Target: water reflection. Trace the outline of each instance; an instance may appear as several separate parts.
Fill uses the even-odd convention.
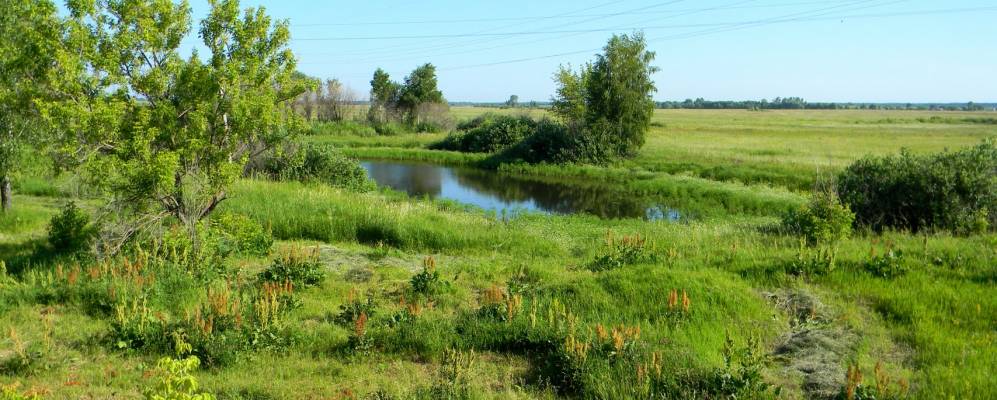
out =
[[[678,220],[681,216],[679,212],[646,198],[638,197],[613,189],[605,185],[545,180],[527,179],[494,172],[468,168],[449,167],[430,164],[392,161],[363,161],[362,164],[370,177],[380,185],[408,193],[413,196],[426,196],[453,200],[500,213],[513,213],[523,210],[557,214],[585,213],[605,218],[640,218],[650,220]]]

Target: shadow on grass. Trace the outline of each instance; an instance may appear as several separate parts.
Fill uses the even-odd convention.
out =
[[[0,260],[4,261],[8,273],[12,275],[20,275],[25,272],[32,269],[45,266],[50,267],[58,263],[69,263],[81,261],[79,257],[74,254],[61,252],[54,250],[45,238],[37,238],[17,243],[0,243]]]

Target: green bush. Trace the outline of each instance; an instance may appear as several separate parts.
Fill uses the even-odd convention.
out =
[[[265,256],[269,254],[273,243],[273,238],[270,232],[262,227],[259,223],[245,216],[232,213],[219,213],[211,218],[211,225],[213,232],[218,238],[218,244],[223,254],[236,253],[257,256]]]
[[[309,286],[318,284],[324,279],[325,271],[323,267],[317,258],[317,251],[312,251],[301,249],[293,249],[275,259],[271,266],[259,274],[259,279],[264,282],[271,282],[282,283],[289,281],[298,286]]]
[[[987,141],[975,147],[958,151],[922,156],[903,151],[898,156],[868,157],[851,164],[838,178],[838,192],[843,202],[855,212],[857,222],[878,231],[889,228],[910,230],[915,232],[923,230],[946,230],[959,234],[966,234],[982,232],[997,226],[997,148],[993,141]]]
[[[509,147],[502,157],[511,160],[519,160],[531,163],[547,162],[552,163],[588,163],[603,164],[618,158],[618,141],[613,137],[618,133],[612,124],[597,122],[587,125],[569,126],[556,121],[545,119],[537,122],[534,132],[516,145]]]
[[[72,202],[70,202],[65,205],[60,213],[52,217],[48,230],[48,240],[54,249],[61,252],[78,252],[87,249],[92,243],[95,236],[96,230],[90,223],[90,217]]]
[[[469,152],[491,153],[499,151],[518,143],[535,131],[538,122],[527,116],[518,117],[492,114],[489,113],[461,124],[462,130],[449,135],[446,139],[430,147],[436,149]]]
[[[376,188],[376,184],[368,178],[365,170],[357,161],[344,155],[332,147],[310,145],[303,148],[292,148],[278,149],[250,169],[261,172],[272,179],[295,180],[305,182],[318,182],[345,189],[363,192],[372,190]]]
[[[782,225],[788,231],[803,236],[809,244],[830,244],[846,238],[851,234],[855,216],[847,206],[843,205],[834,193],[816,193],[808,204],[789,211],[782,217]]]

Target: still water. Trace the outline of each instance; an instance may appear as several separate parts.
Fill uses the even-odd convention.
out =
[[[367,173],[378,185],[407,193],[411,196],[448,199],[498,213],[512,214],[523,211],[540,212],[550,214],[569,214],[584,213],[606,218],[640,218],[648,220],[678,220],[681,216],[679,212],[646,198],[635,197],[605,185],[528,179],[478,169],[442,166],[433,164],[395,161],[366,160],[361,162]]]

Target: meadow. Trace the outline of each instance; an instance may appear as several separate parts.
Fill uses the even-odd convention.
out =
[[[426,149],[446,132],[383,136],[317,129],[302,142],[335,145],[353,157],[411,160],[480,167],[537,179],[598,180],[635,194],[684,199],[701,217],[679,222],[526,214],[509,219],[451,202],[411,198],[389,191],[359,193],[312,183],[241,179],[217,212],[258,222],[275,241],[265,253],[236,252],[216,271],[170,269],[198,256],[158,249],[102,262],[56,254],[45,242],[49,220],[69,199],[92,211],[98,202],[65,176],[51,177],[43,166],[15,176],[15,209],[0,216],[0,383],[47,398],[140,398],[157,377],[148,373],[160,356],[193,352],[202,355],[202,368],[192,372],[203,390],[223,399],[404,398],[715,398],[734,394],[739,398],[993,398],[997,393],[992,373],[997,370],[997,235],[859,231],[825,255],[778,227],[782,213],[805,202],[814,185],[866,155],[894,154],[904,148],[919,154],[968,147],[997,136],[996,112],[655,110],[646,144],[636,157],[608,165],[489,165],[487,156]],[[311,264],[314,274],[283,289],[261,283],[274,265]],[[451,108],[454,122],[491,112],[544,116],[544,110]],[[250,331],[248,344],[234,345],[236,332]],[[282,311],[261,315],[266,298]],[[223,331],[223,318],[238,327]],[[202,322],[210,311],[213,327]]]

